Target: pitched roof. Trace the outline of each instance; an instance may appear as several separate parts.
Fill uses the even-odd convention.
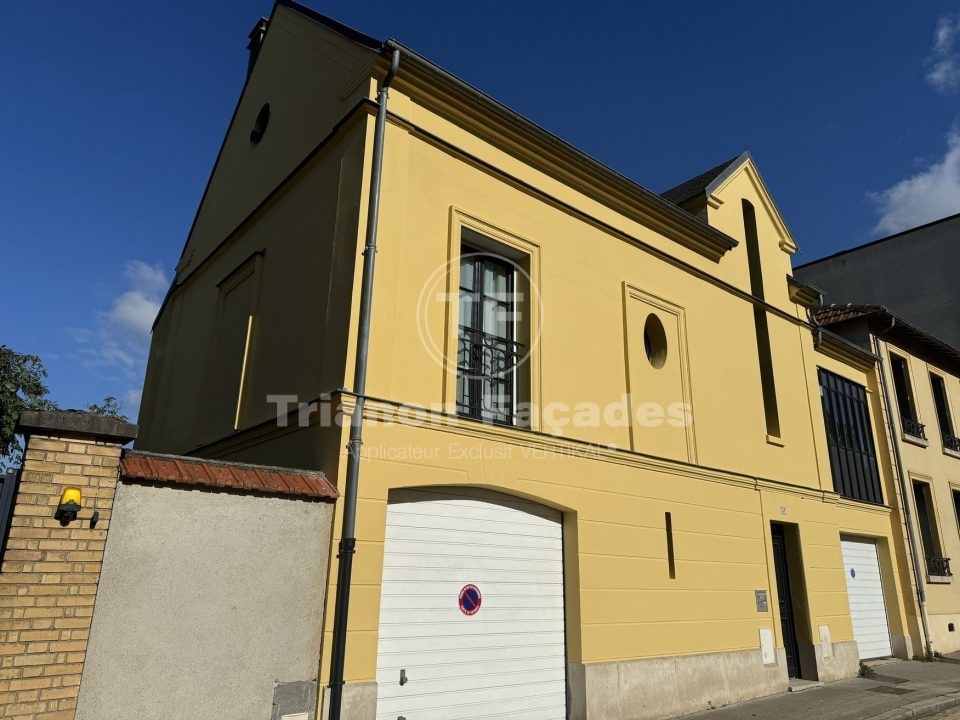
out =
[[[229,489],[273,495],[291,496],[329,500],[335,500],[340,494],[322,472],[290,469],[268,466],[210,460],[137,451],[124,451],[120,463],[120,475],[126,479],[160,483]]]
[[[920,344],[937,355],[955,364],[960,364],[960,350],[947,343],[882,305],[872,304],[851,304],[835,304],[821,307],[813,311],[817,323],[823,326],[834,326],[860,318],[872,319],[888,326],[889,331],[896,331]]]
[[[572,158],[577,177],[586,180],[587,170],[615,185],[629,197],[629,202],[656,210],[670,229],[678,226],[696,236],[696,249],[717,262],[726,252],[739,245],[738,241],[702,220],[679,208],[672,202],[651,191],[555,135],[417,52],[393,39],[381,41],[340,23],[294,0],[275,0],[276,4],[298,13],[368,48],[382,52],[400,51],[406,60],[401,64],[401,74],[407,64],[419,67],[423,77],[467,95],[475,103],[496,118],[503,119],[512,130],[542,139],[568,162]],[[674,240],[689,247],[693,245],[681,236],[670,233]]]
[[[834,324],[857,318],[880,313],[887,309],[881,305],[857,304],[830,304],[832,305],[820,307],[814,310],[815,317],[820,325],[828,326]]]
[[[676,205],[680,205],[700,195],[705,193],[706,189],[732,165],[742,157],[743,153],[734,157],[660,194],[662,198]]]

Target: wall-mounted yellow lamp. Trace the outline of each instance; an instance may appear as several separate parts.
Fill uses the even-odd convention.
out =
[[[68,487],[63,490],[54,518],[60,521],[62,525],[66,525],[77,518],[77,515],[82,506],[82,496],[80,488]]]

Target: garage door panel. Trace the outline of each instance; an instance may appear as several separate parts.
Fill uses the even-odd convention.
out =
[[[433,704],[432,698],[449,693],[451,685],[454,681],[461,699],[488,693],[494,690],[501,698],[503,689],[522,687],[524,693],[543,694],[552,690],[557,682],[564,682],[565,678],[554,668],[525,670],[519,672],[484,673],[482,667],[475,667],[474,674],[450,674],[436,675],[432,680],[417,680],[417,668],[407,670],[409,681],[404,687],[400,687],[396,676],[385,678],[386,684],[394,683],[397,687],[396,693],[390,693],[387,689],[387,695],[403,700],[412,692],[417,698],[416,702],[406,702],[407,709],[414,709],[421,705],[428,706]]]
[[[492,700],[482,704],[472,703],[467,705],[455,706],[448,705],[444,699],[438,699],[442,704],[437,707],[414,711],[417,720],[565,720],[565,711],[559,711],[553,706],[552,693],[544,696],[537,696],[515,700],[503,701]],[[400,714],[400,710],[390,709],[384,715],[394,720]]]
[[[540,606],[531,608],[511,607],[485,608],[484,618],[499,621],[507,621],[511,620],[528,622],[535,621],[563,621],[563,606],[558,602],[555,607],[545,608]],[[432,622],[435,615],[434,610],[429,608],[417,609],[388,610],[381,613],[381,621],[383,625],[415,625]],[[449,598],[438,599],[436,607],[442,609],[449,604]]]
[[[430,501],[433,506],[468,507],[477,506],[483,503],[494,506],[507,507],[521,511],[528,515],[553,520],[556,514],[555,510],[546,507],[536,502],[481,488],[445,488],[423,487],[397,491],[397,502],[409,505],[411,502]]]
[[[398,614],[403,618],[408,610],[448,609],[452,603],[449,594],[426,596],[411,594],[402,597],[397,593],[392,593],[398,602],[402,600],[404,605],[398,608],[385,608],[381,610],[381,616],[387,622],[386,618],[394,618],[389,622],[395,622]],[[523,595],[514,594],[508,599],[502,597],[497,607],[502,610],[516,609],[525,611],[530,610],[558,608],[563,611],[563,598],[545,598],[537,594]],[[384,615],[384,613],[391,613],[391,615]]]
[[[449,543],[474,544],[488,552],[494,548],[498,552],[502,551],[505,540],[510,540],[511,547],[528,548],[545,548],[555,551],[562,546],[559,538],[547,537],[536,535],[520,535],[512,536],[494,532],[485,533],[483,532],[467,533],[452,528],[447,530],[433,530],[428,534],[420,532],[414,527],[391,527],[387,529],[385,540],[408,540],[442,550]]]
[[[424,622],[399,625],[390,627],[388,631],[391,637],[396,639],[411,638],[420,638],[446,644],[451,637],[473,638],[479,636],[484,638],[493,636],[504,627],[504,622],[511,622],[510,618],[502,615],[498,618],[491,618],[483,622],[471,623],[467,625],[453,622],[441,623]],[[524,620],[525,634],[510,633],[511,637],[521,638],[528,635],[540,636],[540,634],[555,632],[557,625],[557,618]]]
[[[562,572],[562,563],[557,562],[546,564],[536,571],[525,570],[521,567],[507,568],[497,568],[494,561],[488,559],[478,560],[474,564],[469,574],[462,575],[482,580],[488,583],[502,583],[507,586],[523,585],[532,587],[544,584],[557,584],[557,578]],[[442,567],[442,563],[436,563],[432,558],[416,570],[418,575],[427,583],[449,582],[452,574],[463,572],[462,568]],[[401,583],[410,573],[410,565],[398,568],[384,568],[383,581]]]
[[[528,551],[521,556],[513,554],[508,556],[491,553],[487,554],[463,552],[468,548],[446,548],[434,554],[427,560],[416,553],[385,553],[385,565],[393,570],[415,567],[426,567],[425,563],[429,562],[429,568],[462,568],[465,560],[469,560],[473,567],[490,568],[501,570],[528,570],[531,560],[539,561],[543,570],[555,573],[562,573],[562,561],[556,559],[555,550]]]
[[[436,552],[431,552],[431,557],[440,558],[450,557],[457,558],[505,558],[521,560],[531,560],[550,561],[556,557],[556,543],[551,540],[547,543],[541,543],[536,546],[513,546],[510,553],[505,553],[499,546],[492,544],[486,546],[473,542],[467,544],[458,541],[462,538],[458,536],[457,541],[445,543],[430,543],[431,548]],[[423,557],[424,542],[417,540],[407,540],[391,536],[390,550],[384,555],[401,562],[407,562],[407,564],[419,564]],[[414,559],[409,563],[407,559]]]
[[[453,650],[437,650],[425,652],[412,663],[409,656],[404,650],[382,653],[378,665],[378,675],[382,667],[389,683],[397,682],[400,670],[408,667],[435,668],[458,664],[464,662],[464,654],[462,648]],[[554,662],[555,648],[552,644],[526,646],[523,653],[514,653],[505,662],[531,662],[543,659],[547,662]],[[501,647],[473,648],[467,662],[472,663],[505,660]]]
[[[500,716],[514,718],[521,712],[528,712],[528,717],[543,720],[551,719],[564,720],[565,709],[558,710],[555,706],[553,683],[534,684],[528,689],[517,686],[485,689],[476,691],[439,693],[428,695],[415,696],[412,703],[406,698],[388,698],[383,701],[385,717],[395,720],[400,714],[411,720],[462,720]]]
[[[514,651],[523,651],[527,648],[542,646],[547,647],[556,647],[557,643],[563,641],[563,632],[556,633],[521,633],[473,634],[453,634],[445,636],[436,636],[413,638],[400,637],[384,640],[381,651],[388,654],[404,652],[421,653],[437,650],[456,650],[465,652],[475,650],[495,648],[502,650],[501,656],[510,657]],[[416,660],[411,658],[411,664],[415,664]]]
[[[512,526],[540,528],[550,525],[553,521],[548,518],[530,514],[519,509],[512,513],[508,520],[504,518],[504,511],[507,506],[493,504],[480,501],[475,501],[468,504],[456,504],[431,502],[428,508],[425,503],[411,504],[395,513],[395,517],[397,525],[413,525],[417,527],[449,527],[445,520],[454,520],[487,523],[508,523]]]
[[[539,673],[541,679],[551,680],[557,678],[557,668],[553,667],[550,656],[545,653],[538,657],[534,656],[499,661],[498,672],[490,672],[489,660],[495,656],[491,653],[488,658],[478,657],[471,661],[464,662],[461,655],[444,657],[426,657],[431,661],[411,668],[399,665],[385,666],[378,673],[378,681],[388,685],[398,683],[400,669],[406,669],[410,682],[419,685],[431,681],[421,679],[427,677],[437,680],[447,678],[459,678],[470,679],[475,678],[508,677],[512,683],[516,680],[515,673]],[[430,672],[422,675],[419,671]]]
[[[545,720],[565,718],[565,670],[561,513],[525,501],[512,499],[488,491],[419,489],[392,493],[387,515],[378,652],[378,719],[393,720],[400,716],[415,720],[503,717]],[[468,583],[477,586],[481,594],[480,608],[472,616],[460,610],[459,594]],[[409,681],[402,686],[397,682],[403,669]]]
[[[851,618],[855,639],[858,645],[860,659],[868,659],[892,655],[883,587],[876,544],[872,539],[845,537],[841,540],[841,545]]]

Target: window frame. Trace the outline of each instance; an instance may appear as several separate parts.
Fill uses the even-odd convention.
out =
[[[943,449],[948,452],[960,452],[960,441],[957,437],[953,420],[948,390],[945,377],[934,371],[929,371],[929,375],[935,411]]]
[[[526,294],[523,305],[522,331],[520,340],[526,347],[520,371],[516,373],[517,385],[516,403],[519,408],[514,428],[540,431],[543,427],[540,413],[542,380],[539,340],[543,325],[542,306],[539,289],[541,285],[541,245],[451,204],[447,254],[448,267],[457,269],[446,273],[446,297],[457,297],[459,283],[459,260],[463,244],[506,257],[522,269],[529,286],[521,288]],[[459,327],[458,305],[453,303],[444,317],[444,361],[442,402],[446,412],[456,416],[458,331]]]
[[[884,504],[883,491],[867,391],[863,385],[818,366],[818,378],[831,471],[835,492],[849,499],[874,504]]]
[[[914,504],[915,514],[921,537],[921,546],[923,550],[928,580],[935,577],[940,582],[944,582],[943,578],[948,578],[952,576],[949,567],[949,559],[943,556],[943,538],[939,527],[938,516],[932,482],[928,479],[911,476],[912,500]]]
[[[916,395],[913,385],[909,361],[906,357],[890,352],[889,355],[894,388],[894,393],[900,420],[901,431],[904,437],[917,440],[926,441],[925,427],[921,421],[917,410]],[[897,371],[902,368],[902,373]]]
[[[461,242],[460,268],[458,284],[460,299],[464,293],[471,293],[471,317],[468,322],[458,313],[458,338],[461,343],[464,330],[479,334],[483,343],[489,338],[506,346],[518,354],[524,348],[517,340],[517,330],[515,293],[517,269],[512,260]],[[506,372],[506,412],[499,413],[484,408],[485,380],[481,375],[483,369],[477,365],[475,353],[471,353],[468,367],[464,368],[460,361],[458,347],[457,374],[457,414],[471,419],[511,426],[516,425],[517,407],[517,364]],[[484,329],[484,300],[507,305],[506,335],[502,336]],[[486,294],[484,290],[484,275],[488,266],[497,268],[506,279],[505,302],[495,296]],[[473,289],[464,287],[462,270],[464,258],[469,258],[473,268]],[[470,376],[465,382],[471,384],[467,402],[461,402],[460,389],[460,372],[464,369],[469,370]],[[471,345],[477,341],[471,340]]]

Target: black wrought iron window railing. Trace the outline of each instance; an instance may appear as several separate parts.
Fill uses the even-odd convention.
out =
[[[950,569],[950,558],[936,557],[927,557],[927,570],[929,576],[942,577],[952,577],[952,573]]]
[[[901,417],[903,433],[915,438],[926,440],[925,429],[925,425],[910,417]]]
[[[476,419],[502,424],[515,424],[515,373],[522,348],[521,344],[471,328],[460,326],[458,341],[457,409],[459,414]]]
[[[960,438],[951,434],[943,434],[942,439],[944,448],[956,452],[960,453]]]

